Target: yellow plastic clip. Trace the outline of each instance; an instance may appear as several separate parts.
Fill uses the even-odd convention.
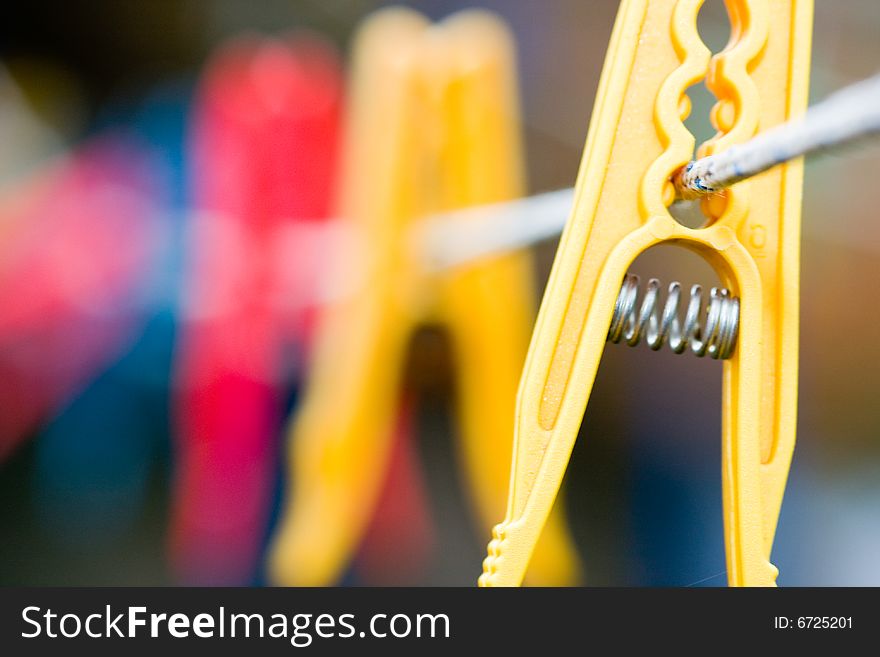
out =
[[[627,268],[640,253],[658,243],[674,242],[703,256],[740,300],[739,342],[731,359],[724,362],[722,476],[727,575],[730,585],[773,586],[777,575],[770,554],[795,440],[797,380],[800,206],[803,164],[795,161],[738,184],[703,204],[708,224],[695,230],[677,223],[667,209],[675,197],[670,178],[693,157],[694,139],[682,123],[690,109],[685,89],[704,78],[718,100],[711,117],[719,133],[701,149],[701,155],[724,149],[803,112],[807,97],[812,8],[810,0],[727,0],[733,35],[725,50],[711,59],[695,25],[701,0],[624,0],[619,11],[602,75],[576,188],[574,207],[562,239],[538,318],[520,387],[516,417],[514,459],[506,519],[495,528],[480,583],[484,586],[519,585],[560,485],[597,371],[620,285]]]
[[[512,199],[523,192],[523,170],[511,38],[498,19],[482,11],[466,11],[433,26],[413,11],[396,8],[382,11],[366,22],[356,41],[350,103],[350,119],[342,214],[362,238],[369,259],[358,291],[329,310],[319,331],[307,392],[290,434],[292,485],[271,551],[270,566],[275,582],[290,585],[326,585],[334,583],[352,558],[374,509],[387,466],[407,347],[416,326],[427,322],[443,324],[451,334],[458,378],[456,386],[462,461],[479,517],[486,531],[503,511],[509,470],[516,388],[526,352],[533,312],[530,257],[520,252],[449,273],[432,272],[422,253],[413,248],[412,227],[425,214],[464,206]],[[559,518],[550,522],[532,568],[535,583],[570,584],[577,574],[576,552]]]

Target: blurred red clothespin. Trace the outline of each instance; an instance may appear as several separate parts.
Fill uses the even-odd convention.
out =
[[[314,37],[298,37],[287,40],[243,38],[226,46],[210,61],[197,93],[193,113],[190,148],[194,214],[191,224],[187,280],[184,291],[182,327],[176,357],[176,466],[171,543],[173,567],[180,582],[236,585],[253,581],[269,519],[283,417],[283,393],[293,367],[291,358],[307,341],[316,284],[328,258],[325,227],[333,199],[338,125],[342,99],[341,65],[333,48]]]

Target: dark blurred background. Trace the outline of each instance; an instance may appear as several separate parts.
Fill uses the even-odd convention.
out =
[[[171,470],[167,380],[175,333],[173,275],[180,258],[145,248],[150,272],[136,282],[153,309],[125,320],[102,343],[115,345],[110,353],[97,356],[37,414],[0,469],[0,584],[173,584],[165,554]],[[187,101],[209,55],[227,38],[248,32],[278,35],[305,28],[325,36],[344,53],[360,21],[383,2],[334,0],[150,0],[142,2],[85,0],[60,3],[8,2],[0,29],[0,203],[14,203],[16,187],[49,159],[110,128],[131,125],[165,160],[162,206],[170,217],[183,211],[185,192],[180,163]],[[807,163],[803,217],[799,438],[773,552],[781,585],[880,585],[880,331],[880,307],[873,292],[880,281],[879,146],[868,144]],[[589,585],[721,585],[725,584],[720,487],[721,365],[715,361],[608,345],[563,490]],[[432,0],[407,3],[435,19],[470,5],[488,7],[507,20],[517,39],[530,192],[539,192],[573,185],[617,2],[576,0],[467,2]],[[449,382],[440,367],[427,386],[418,422],[419,459],[426,472],[436,541],[428,567],[409,583],[472,585],[488,541],[468,524],[450,441]],[[880,69],[880,7],[875,0],[816,3],[810,98],[816,99]],[[635,274],[708,286],[716,275],[693,254],[667,247],[653,250],[634,263]],[[726,42],[730,27],[721,1],[708,0],[700,15],[700,33],[714,52]],[[690,90],[694,106],[688,125],[701,141],[712,134],[707,118],[713,98],[701,85]],[[449,352],[442,334],[430,331],[418,336],[413,351]],[[556,244],[550,240],[535,247],[540,286],[548,274]],[[47,388],[38,381],[21,397],[3,397],[12,405],[25,404]],[[108,449],[121,430],[137,449]],[[125,233],[150,245],[156,234]],[[167,220],[163,235],[174,234],[174,220]]]

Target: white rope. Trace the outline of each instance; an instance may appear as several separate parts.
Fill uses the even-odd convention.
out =
[[[858,139],[880,132],[880,74],[837,92],[810,108],[802,118],[773,128],[740,145],[734,146],[718,154],[697,160],[686,167],[676,182],[683,200],[695,199],[767,170],[775,165],[806,154],[813,154],[850,143]],[[416,228],[414,237],[428,261],[428,266],[440,270],[464,265],[473,261],[526,247],[561,234],[573,204],[573,187],[508,202],[474,207],[428,217]]]
[[[431,216],[418,223],[413,235],[416,245],[428,260],[427,265],[430,269],[439,270],[456,267],[485,257],[523,248],[535,243],[558,235],[563,229],[573,202],[573,187],[512,201],[479,206]]]
[[[809,108],[803,117],[767,130],[746,143],[735,145],[717,154],[692,162],[684,168],[675,181],[679,197],[688,200],[716,192],[737,182],[797,157],[845,145],[863,137],[880,132],[880,74],[836,92],[821,102]]]

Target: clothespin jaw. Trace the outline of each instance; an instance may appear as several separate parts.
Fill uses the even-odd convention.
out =
[[[534,317],[532,259],[522,251],[452,271],[441,278],[438,314],[451,335],[456,368],[457,417],[461,435],[460,451],[481,526],[490,527],[505,507],[504,491],[509,480],[516,392]],[[442,210],[510,200],[520,196],[526,188],[516,87],[514,45],[509,31],[495,16],[481,11],[464,11],[443,22],[443,30],[451,53],[444,55],[454,77],[443,101],[449,140],[445,169],[447,195]],[[551,514],[528,573],[529,582],[544,585],[572,585],[579,580],[580,564],[561,509]]]
[[[724,363],[722,478],[728,577],[731,585],[774,585],[777,572],[768,559],[794,442],[796,403],[801,164],[793,163],[738,185],[704,204],[708,224],[696,230],[677,223],[667,210],[675,196],[670,177],[693,157],[694,139],[682,123],[690,108],[685,90],[708,74],[708,84],[719,100],[711,116],[719,133],[703,151],[726,148],[802,112],[806,104],[812,4],[808,1],[728,0],[733,33],[727,48],[713,59],[697,33],[696,18],[702,0],[624,0],[618,14],[602,76],[576,188],[574,208],[561,241],[534,332],[520,388],[516,420],[514,461],[506,519],[495,528],[480,583],[484,586],[519,585],[558,489],[587,403],[604,346],[621,280],[632,261],[648,247],[672,241],[703,256],[740,299],[739,340],[732,358]]]
[[[457,388],[463,462],[481,518],[488,527],[503,507],[503,480],[507,480],[516,383],[526,349],[530,319],[530,260],[523,254],[481,264],[451,276],[431,271],[423,253],[413,248],[412,227],[426,214],[455,207],[514,198],[523,192],[522,157],[517,135],[510,38],[495,19],[482,12],[465,12],[433,27],[414,11],[393,8],[379,12],[364,25],[355,44],[345,179],[341,213],[364,240],[367,259],[360,289],[327,311],[317,335],[318,342],[305,401],[291,428],[292,490],[271,550],[270,569],[275,581],[285,584],[324,585],[335,583],[356,550],[375,505],[388,462],[406,355],[414,329],[427,321],[450,329],[459,379]],[[542,576],[547,583],[567,583],[577,570],[573,548],[560,522],[547,542],[553,541]]]
[[[326,585],[334,583],[352,557],[372,511],[389,457],[406,333],[412,321],[406,290],[412,279],[397,280],[401,271],[412,273],[397,237],[410,214],[417,212],[413,177],[419,165],[418,146],[417,44],[428,24],[414,12],[390,11],[373,18],[361,29],[354,47],[343,181],[342,213],[366,243],[362,288],[328,309],[319,322],[307,393],[290,429],[292,485],[270,553],[270,573],[275,582],[288,585]]]

